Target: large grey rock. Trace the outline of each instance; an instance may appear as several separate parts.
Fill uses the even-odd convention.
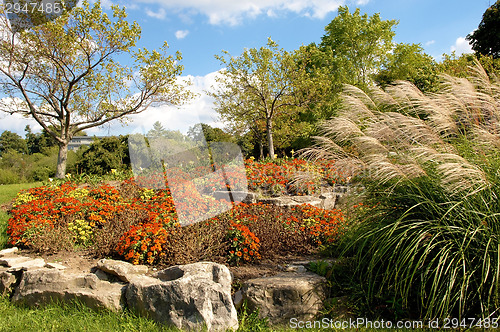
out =
[[[174,325],[181,329],[202,329],[205,325],[208,330],[215,330],[238,329],[237,313],[231,298],[231,277],[229,269],[223,265],[207,262],[199,262],[192,264],[172,267],[158,272],[151,277],[139,276],[132,278],[126,292],[127,304],[131,310],[142,316],[148,317],[162,324]]]
[[[10,267],[32,260],[32,258],[28,257],[13,255],[15,256],[9,256],[0,258],[0,264],[1,266]]]
[[[79,301],[93,309],[101,309],[105,308],[114,311],[118,311],[123,309],[125,300],[124,295],[126,284],[122,283],[111,283],[106,281],[102,281],[93,274],[71,274],[55,269],[44,268],[42,269],[24,271],[19,285],[15,291],[12,300],[15,303],[23,303],[29,306],[37,306],[47,304],[53,301],[69,302],[75,300]]]
[[[271,324],[288,324],[291,318],[305,321],[314,319],[320,312],[323,307],[323,302],[325,298],[326,283],[326,279],[313,273],[302,273],[290,272],[288,273],[282,273],[274,276],[258,278],[249,280],[244,283],[242,289],[243,298],[247,301],[250,308],[259,310],[259,316],[262,318],[268,318]]]
[[[125,282],[129,282],[132,277],[145,274],[148,272],[148,267],[144,265],[134,265],[127,262],[109,259],[100,259],[97,264],[97,268],[107,273],[117,276],[121,280]]]

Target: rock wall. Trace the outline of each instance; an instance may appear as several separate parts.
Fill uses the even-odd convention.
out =
[[[204,262],[172,267],[148,276],[148,267],[133,265],[125,262],[106,259],[99,261],[93,273],[69,273],[59,264],[48,264],[41,258],[34,259],[18,255],[16,249],[12,248],[0,251],[0,294],[9,296],[14,303],[20,303],[33,307],[44,305],[55,301],[62,302],[70,302],[76,300],[94,309],[107,309],[116,312],[128,308],[138,314],[152,319],[158,322],[175,326],[180,329],[195,330],[206,328],[211,331],[232,329],[236,330],[238,326],[237,313],[231,297],[231,275],[229,269],[224,265],[208,262]]]

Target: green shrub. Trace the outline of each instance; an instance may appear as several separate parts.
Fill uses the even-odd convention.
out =
[[[443,84],[437,93],[426,95],[409,83],[402,82],[385,90],[374,88],[367,93],[353,87],[346,87],[344,98],[344,109],[340,116],[327,123],[319,147],[308,152],[311,156],[318,157],[329,155],[338,158],[337,167],[344,166],[364,188],[364,212],[360,213],[344,243],[344,251],[355,256],[358,277],[368,282],[368,296],[373,300],[378,296],[392,297],[394,307],[408,308],[425,318],[446,317],[486,317],[498,314],[497,310],[500,306],[500,175],[500,137],[497,130],[500,123],[500,84],[498,80],[492,83],[480,65],[472,68],[470,79],[461,79],[448,76],[443,76]]]
[[[19,175],[10,169],[0,169],[0,184],[10,184],[19,183],[20,181]]]

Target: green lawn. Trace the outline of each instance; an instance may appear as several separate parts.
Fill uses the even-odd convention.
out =
[[[0,297],[0,331],[18,331],[22,332],[27,331],[90,331],[94,332],[103,331],[121,331],[125,332],[146,331],[180,331],[172,328],[167,328],[154,323],[153,321],[126,313],[119,314],[107,311],[96,312],[82,305],[52,305],[36,309],[31,309],[14,305],[6,298]]]
[[[13,184],[7,185],[0,185],[0,204],[4,204],[10,202],[16,195],[20,190],[27,189],[39,186],[43,185],[42,184],[41,182],[36,182],[32,183]]]

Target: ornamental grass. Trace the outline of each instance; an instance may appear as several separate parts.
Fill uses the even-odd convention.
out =
[[[358,214],[358,219],[343,243],[344,253],[355,256],[358,278],[369,284],[367,292],[370,301],[382,297],[399,303],[414,316],[430,318],[444,317],[498,317],[500,306],[500,156],[500,83],[497,78],[488,77],[481,65],[475,64],[467,79],[443,76],[439,92],[425,95],[409,82],[400,82],[384,90],[374,87],[365,92],[351,86],[346,87],[343,96],[344,105],[339,117],[326,122],[316,147],[306,152],[311,158],[335,158],[337,167],[354,176],[353,180],[364,187],[365,213]]]

